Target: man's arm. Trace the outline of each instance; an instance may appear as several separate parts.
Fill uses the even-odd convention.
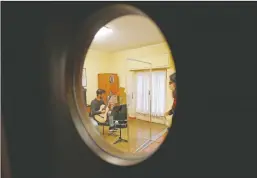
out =
[[[171,109],[167,112],[166,111],[166,116],[169,115],[173,115],[175,111],[176,103],[176,98],[174,98],[174,101]]]
[[[174,100],[171,110],[169,111],[169,115],[173,115],[175,111],[176,103],[176,98],[174,98]]]
[[[91,114],[92,116],[96,115],[101,114],[101,111],[99,111],[95,108],[97,108],[97,102],[96,104],[93,100],[91,103]]]

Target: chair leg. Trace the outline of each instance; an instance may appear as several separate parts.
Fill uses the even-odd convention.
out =
[[[109,131],[108,136],[119,136],[116,134],[116,130],[115,130],[112,132]],[[115,128],[116,128],[115,124],[114,127]]]

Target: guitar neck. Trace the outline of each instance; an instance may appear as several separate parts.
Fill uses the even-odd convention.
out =
[[[109,106],[110,102],[109,101],[111,100],[108,100],[107,106],[106,104],[105,107],[104,106],[103,110],[107,110],[105,109]]]
[[[108,107],[113,96],[112,94],[108,100],[107,105]]]

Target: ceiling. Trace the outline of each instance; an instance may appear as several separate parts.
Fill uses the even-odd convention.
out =
[[[158,27],[149,19],[145,17],[134,15],[130,15],[128,16],[124,16],[116,19],[107,24],[106,27],[111,28],[114,32],[110,34],[103,37],[99,39],[94,39],[90,47],[93,49],[110,52],[127,49],[140,47],[141,46],[149,45],[153,44],[157,44],[165,41]]]

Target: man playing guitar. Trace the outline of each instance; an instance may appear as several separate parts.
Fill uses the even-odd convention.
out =
[[[103,100],[103,95],[105,92],[105,90],[99,89],[96,92],[96,97],[91,103],[91,111],[90,116],[92,117],[98,122],[104,123],[105,122],[108,120],[109,126],[109,131],[115,131],[115,127],[113,119],[110,114],[111,114],[111,110],[110,112],[109,109],[111,107],[111,103],[109,103],[109,100],[107,106],[105,104]]]

